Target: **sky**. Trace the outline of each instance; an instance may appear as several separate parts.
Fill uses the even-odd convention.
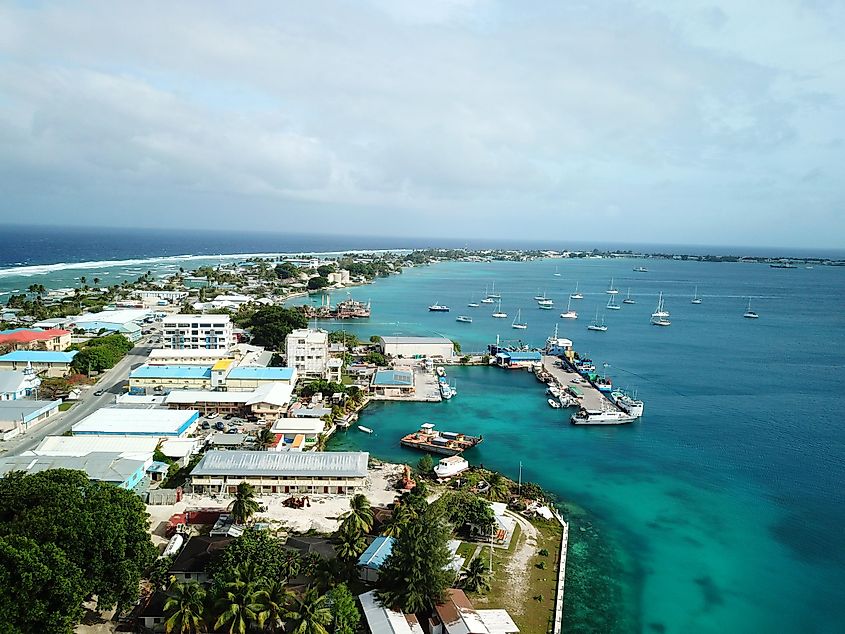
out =
[[[5,2],[0,13],[0,221],[64,224],[490,238],[602,240],[655,243],[843,247],[845,230],[845,3],[838,0],[625,1],[363,0],[312,2]]]

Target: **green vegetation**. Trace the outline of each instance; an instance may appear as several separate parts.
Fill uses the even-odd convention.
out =
[[[168,597],[163,607],[165,616],[165,631],[169,634],[173,632],[180,634],[194,634],[204,631],[205,621],[203,616],[205,609],[206,591],[201,585],[194,581],[172,584],[168,592]]]
[[[99,609],[105,609],[116,604],[119,611],[137,600],[142,574],[155,559],[156,553],[148,532],[148,518],[143,501],[134,493],[106,483],[90,481],[83,472],[64,470],[49,470],[29,475],[15,471],[0,479],[0,580],[5,581],[0,592],[0,620],[9,631],[68,631],[80,617],[82,598],[96,595]],[[44,623],[55,624],[52,629],[43,627]],[[42,627],[31,627],[36,622]]]
[[[255,490],[253,486],[247,483],[243,482],[238,484],[236,489],[235,498],[231,505],[231,513],[236,524],[245,524],[259,509],[259,504],[255,497]]]
[[[434,465],[434,462],[430,454],[426,453],[418,461],[416,466],[418,474],[425,475],[431,475],[432,470]]]
[[[459,528],[465,525],[469,525],[477,527],[489,527],[494,520],[494,514],[489,503],[475,494],[464,490],[446,492],[436,503],[442,507],[448,521]]]
[[[350,510],[345,513],[341,517],[343,521],[341,525],[341,531],[366,533],[372,529],[374,517],[369,501],[364,494],[355,494],[350,501]]]
[[[357,603],[355,598],[349,590],[346,584],[339,584],[332,589],[327,595],[329,604],[331,605],[332,619],[335,634],[354,634],[357,630],[359,624],[361,620],[361,614],[357,607]]]
[[[363,358],[364,362],[377,365],[378,366],[383,366],[387,365],[387,360],[383,354],[377,351],[369,351]]]
[[[322,289],[328,286],[329,282],[327,278],[322,276],[316,276],[318,277],[313,277],[308,280],[307,285],[308,290],[317,290]]]
[[[463,588],[471,592],[484,592],[490,590],[489,575],[489,570],[487,565],[482,558],[476,557],[471,560],[464,573],[462,584]]]
[[[121,334],[113,334],[103,336],[90,340],[81,346],[71,346],[71,349],[75,348],[80,349],[71,364],[76,371],[88,374],[92,371],[100,372],[113,367],[133,348],[133,344]]]
[[[355,334],[345,331],[334,331],[329,333],[328,338],[330,343],[342,343],[348,347],[354,347],[362,344]]]
[[[73,407],[74,403],[70,402],[64,402],[59,405],[59,411],[66,411]]]
[[[248,325],[251,329],[254,344],[273,350],[283,350],[286,336],[295,329],[306,328],[307,320],[301,308],[286,308],[279,306],[267,306],[256,311],[251,315]]]

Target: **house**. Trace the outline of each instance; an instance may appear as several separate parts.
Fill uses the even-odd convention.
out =
[[[173,390],[164,398],[164,402],[170,409],[195,409],[206,415],[211,413],[226,414],[233,414],[241,416],[254,416],[266,421],[273,421],[279,419],[287,408],[292,398],[293,390],[291,385],[274,382],[266,382],[256,389],[248,391]]]
[[[371,591],[358,596],[370,634],[423,634],[423,629],[415,615],[411,614],[404,614],[400,611],[391,609],[382,605],[376,597],[376,591]]]
[[[142,337],[142,330],[140,325],[131,321],[125,323],[102,320],[90,320],[92,321],[79,322],[74,325],[74,330],[82,330],[91,335],[108,334],[120,334],[127,338],[130,342],[136,342]]]
[[[318,554],[324,559],[328,560],[336,558],[336,554],[335,547],[328,538],[320,536],[301,535],[289,536],[285,545],[289,549],[296,550],[303,554]]]
[[[49,377],[63,377],[71,372],[71,363],[78,351],[62,352],[57,351],[23,350],[17,350],[4,355],[0,356],[0,370],[23,370],[30,366],[38,375]]]
[[[31,430],[33,427],[59,412],[59,407],[63,401],[59,400],[51,401],[21,399],[19,400],[0,400],[0,439],[8,440]]]
[[[177,581],[183,582],[188,581],[195,581],[202,584],[210,582],[210,578],[207,571],[207,567],[214,557],[225,549],[232,540],[229,536],[200,536],[191,537],[174,560],[169,570],[169,574],[175,577]]]
[[[455,355],[454,344],[450,339],[442,337],[414,337],[388,336],[381,338],[379,344],[382,354],[395,358],[412,358],[435,357],[446,359],[452,359]]]
[[[519,629],[506,610],[476,610],[469,599],[461,589],[448,589],[445,602],[435,606],[435,613],[432,617],[430,634],[519,634]]]
[[[370,384],[373,394],[380,396],[396,397],[413,395],[415,391],[415,379],[413,370],[402,370],[380,369],[374,373]]]
[[[22,399],[31,396],[36,393],[41,383],[40,377],[29,367],[21,371],[0,370],[0,401],[8,401]]]
[[[199,418],[199,412],[195,410],[140,409],[116,407],[105,407],[95,411],[74,425],[72,429],[74,435],[83,435],[148,436],[158,438],[185,436],[194,428]]]
[[[378,536],[373,541],[361,555],[358,560],[357,565],[360,579],[365,582],[374,583],[378,581],[379,572],[381,567],[390,555],[395,541],[393,537]]]
[[[171,303],[180,303],[186,300],[189,294],[187,291],[159,290],[135,290],[132,294],[146,304],[157,304],[161,301],[165,301]]]
[[[299,375],[312,378],[328,378],[328,362],[330,358],[328,336],[327,331],[318,329],[296,329],[287,335],[285,342],[286,357],[288,366],[296,368]]]
[[[162,454],[174,461],[181,467],[185,466],[189,463],[192,456],[199,451],[200,447],[199,443],[199,439],[191,438],[179,438],[169,437],[162,441],[159,448]]]
[[[174,349],[219,349],[228,350],[235,342],[233,334],[231,319],[229,315],[180,314],[167,316],[163,320],[163,333],[162,337],[163,347]]]
[[[317,442],[319,434],[323,433],[325,425],[324,421],[320,418],[308,417],[287,417],[277,419],[271,428],[271,432],[282,437],[275,450],[280,451],[286,449],[286,445],[291,445],[298,435],[304,435],[303,441],[305,445],[312,445]]]
[[[223,451],[212,450],[205,453],[190,475],[193,490],[198,493],[234,493],[238,484],[246,482],[254,486],[258,494],[284,494],[295,493],[318,494],[350,494],[362,491],[366,483],[369,454],[365,452],[293,452]]]
[[[63,329],[51,328],[46,330],[18,328],[18,329],[0,331],[0,347],[11,346],[11,350],[31,350],[64,351],[71,343],[71,332]]]
[[[20,455],[0,458],[0,476],[16,470],[31,473],[54,469],[63,469],[84,471],[91,480],[107,482],[131,491],[144,479],[148,465],[144,460],[128,457],[122,457],[120,452],[92,452],[81,456],[44,456]]]

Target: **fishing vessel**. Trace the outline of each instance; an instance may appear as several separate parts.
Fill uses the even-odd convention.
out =
[[[578,282],[576,282],[576,285],[574,293],[570,295],[570,299],[580,300],[583,299],[583,295],[579,292],[578,287]]]
[[[648,272],[648,269],[642,266],[640,266],[633,269],[634,272],[639,272],[643,273]]]
[[[547,400],[547,404],[554,409],[559,409],[562,407],[561,406],[560,402],[551,398],[550,398],[548,399]]]
[[[358,425],[357,428],[360,431],[368,434],[372,434],[373,430],[370,428],[360,425]]]
[[[611,295],[608,302],[606,306],[607,309],[612,310],[620,310],[621,306],[620,305],[615,303],[615,295]]]
[[[691,304],[700,304],[702,303],[702,299],[698,296],[697,291],[697,287],[696,285],[694,292],[694,296],[692,300],[691,299]]]
[[[631,296],[630,292],[630,288],[628,288],[628,290],[627,295],[625,299],[623,299],[623,304],[635,304],[636,302]]]
[[[637,418],[620,410],[595,410],[581,409],[575,414],[571,415],[570,422],[575,425],[615,425],[631,423]]]
[[[497,309],[492,315],[493,318],[507,318],[507,313],[502,311],[501,306],[501,301],[499,301]]]
[[[436,302],[427,308],[431,312],[449,312],[450,308],[445,305],[441,305]]]
[[[615,288],[613,284],[613,278],[611,278],[610,284],[608,289],[606,291],[607,294],[613,295],[618,294],[618,289]]]
[[[665,308],[662,291],[660,291],[658,302],[656,309],[651,318],[651,324],[659,326],[667,326],[671,325],[671,321],[667,318],[671,315]]]
[[[518,309],[517,315],[515,319],[512,324],[512,328],[517,329],[523,330],[527,329],[527,323],[521,321],[521,309]]]
[[[751,298],[749,298],[746,310],[742,317],[750,319],[755,319],[759,318],[759,315],[751,309]]]
[[[577,312],[571,309],[571,297],[567,304],[567,310],[559,315],[561,318],[570,319],[577,319]]]
[[[421,426],[419,431],[405,435],[399,443],[403,446],[448,456],[458,455],[464,451],[473,447],[482,442],[483,436],[472,436],[456,432],[439,431],[434,429],[435,425],[431,423],[426,423]]]
[[[620,390],[617,390],[610,393],[611,398],[618,407],[628,414],[635,417],[642,417],[644,410],[644,405],[643,401],[632,397]]]
[[[456,317],[456,322],[465,323],[472,323],[472,318],[468,316],[463,315]]]
[[[607,327],[604,322],[604,318],[603,317],[601,323],[599,323],[598,318],[598,310],[597,310],[595,319],[592,324],[588,325],[587,328],[588,330],[605,332],[607,331]]]

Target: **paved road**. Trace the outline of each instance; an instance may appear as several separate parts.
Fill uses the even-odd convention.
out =
[[[124,384],[128,379],[129,372],[135,366],[144,363],[152,349],[140,342],[131,351],[112,368],[104,372],[97,384],[93,387],[85,389],[80,400],[68,410],[59,414],[38,426],[30,432],[0,444],[1,455],[16,455],[35,448],[47,435],[60,435],[69,430],[75,424],[98,409],[114,403],[117,395],[124,392]],[[99,396],[93,395],[96,390],[106,390]]]

